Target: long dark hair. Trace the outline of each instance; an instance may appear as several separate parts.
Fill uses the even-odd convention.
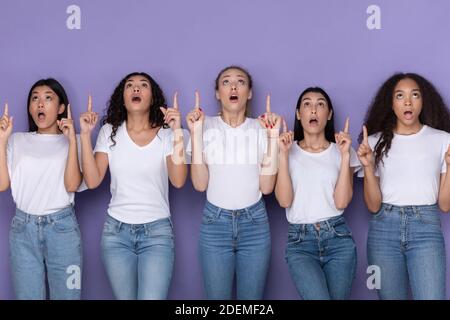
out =
[[[219,80],[222,74],[229,70],[234,69],[238,70],[242,72],[247,76],[249,89],[252,90],[253,86],[253,80],[249,72],[249,71],[242,67],[237,65],[231,65],[222,69],[218,74],[215,80],[215,90],[218,91],[219,87]],[[249,117],[251,114],[249,103],[247,102],[245,114],[246,117]]]
[[[60,114],[58,114],[57,119],[60,120],[63,118],[67,118],[67,107],[69,102],[67,95],[63,86],[56,80],[52,78],[48,78],[46,79],[41,79],[34,83],[29,91],[27,102],[27,110],[28,116],[29,132],[34,132],[38,130],[37,126],[33,119],[29,110],[31,97],[35,88],[42,86],[46,86],[50,88],[57,96],[59,101],[58,102],[58,106],[64,104],[65,106],[64,111]]]
[[[384,82],[376,94],[367,112],[364,122],[369,135],[380,133],[380,137],[374,148],[375,160],[376,167],[381,162],[383,157],[388,155],[394,135],[394,130],[397,123],[397,118],[393,110],[393,96],[396,85],[403,79],[410,79],[416,82],[419,87],[422,98],[422,109],[419,118],[420,123],[442,131],[450,132],[450,116],[449,111],[443,99],[432,83],[420,75],[413,73],[398,73],[393,75]],[[363,135],[361,131],[358,139],[361,144]]]
[[[112,132],[110,137],[113,143],[113,147],[116,144],[115,137],[119,126],[127,119],[127,111],[124,104],[124,99],[123,97],[125,84],[127,80],[134,76],[144,76],[150,83],[152,95],[152,100],[150,105],[149,122],[152,128],[163,126],[164,122],[164,115],[158,107],[166,107],[166,101],[162,90],[156,81],[149,75],[143,72],[133,72],[124,77],[116,87],[108,103],[106,114],[102,120],[102,124],[112,124]]]
[[[301,122],[297,117],[297,113],[301,105],[301,102],[304,95],[311,92],[320,94],[324,97],[327,102],[328,107],[330,112],[332,112],[330,120],[328,120],[325,129],[325,138],[330,142],[335,142],[334,116],[334,111],[331,100],[327,93],[323,89],[319,87],[309,87],[302,92],[299,97],[297,102],[295,115],[294,118],[295,119],[294,126],[294,140],[299,141],[304,140],[304,130],[302,126]]]

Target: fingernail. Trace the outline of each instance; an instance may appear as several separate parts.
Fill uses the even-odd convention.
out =
[[[265,116],[265,114],[262,114],[261,117],[264,118]]]
[[[199,107],[199,110],[202,111],[202,108]]]

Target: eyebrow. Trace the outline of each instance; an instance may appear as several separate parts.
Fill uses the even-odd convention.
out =
[[[139,81],[143,82],[150,83],[147,79],[140,79]],[[129,78],[126,82],[126,83],[130,82],[134,82],[136,80],[130,79]]]
[[[43,93],[45,94],[56,94],[52,91],[47,91],[45,92]],[[39,94],[39,92],[37,91],[33,91],[32,94]]]
[[[404,90],[398,89],[395,91],[395,93],[400,92],[406,92]],[[415,89],[410,90],[413,91],[419,91],[420,93],[420,89],[419,88],[415,88]]]
[[[236,75],[236,77],[244,78],[245,80],[246,76],[242,75]],[[226,75],[222,76],[222,78],[232,77],[230,76],[232,75]]]

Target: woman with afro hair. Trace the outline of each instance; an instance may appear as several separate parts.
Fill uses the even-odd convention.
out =
[[[103,125],[99,133],[94,151],[91,144],[91,133],[98,119],[97,113],[93,112],[90,98],[87,111],[80,116],[82,153],[82,167],[85,172],[85,180],[88,188],[96,188],[102,181],[109,165],[111,177],[111,198],[101,240],[102,258],[116,299],[166,299],[171,280],[174,260],[174,240],[168,200],[168,180],[177,188],[182,187],[186,179],[187,171],[184,156],[183,133],[181,127],[181,118],[175,93],[173,108],[166,107],[165,99],[159,85],[147,73],[131,73],[121,80],[111,96]]]
[[[439,209],[444,212],[450,211],[450,156],[450,114],[441,96],[432,84],[422,76],[412,73],[400,73],[392,76],[381,86],[367,113],[363,130],[359,138],[361,144],[357,152],[364,170],[360,172],[360,176],[364,176],[364,199],[369,210],[374,214],[370,219],[367,249],[369,264],[379,267],[381,280],[378,292],[380,299],[407,299],[410,287],[413,299],[445,299],[446,263],[444,238],[441,230]]]

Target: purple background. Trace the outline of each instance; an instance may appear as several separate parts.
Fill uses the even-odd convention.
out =
[[[434,82],[447,101],[449,97],[450,18],[450,3],[445,0],[343,0],[339,1],[261,0],[152,0],[103,1],[73,0],[43,0],[35,1],[1,0],[0,8],[0,103],[9,102],[10,112],[15,118],[15,131],[27,131],[26,99],[29,88],[37,79],[53,76],[65,86],[76,117],[86,108],[88,92],[92,92],[96,111],[102,112],[113,89],[122,77],[131,71],[147,71],[160,83],[169,101],[175,89],[180,92],[180,108],[184,116],[193,107],[195,89],[200,89],[202,106],[208,115],[215,115],[219,107],[214,98],[213,82],[220,69],[231,64],[239,64],[248,68],[254,78],[253,114],[263,112],[266,93],[271,92],[273,110],[285,116],[292,129],[295,102],[300,92],[307,86],[320,85],[330,94],[336,109],[336,128],[342,127],[345,117],[350,115],[354,149],[366,109],[379,85],[395,71],[411,71],[420,73]],[[176,263],[169,299],[203,299],[197,246],[204,194],[195,192],[189,180],[182,190],[171,189],[170,198],[176,238]],[[82,297],[86,299],[109,299],[113,297],[100,257],[100,238],[109,198],[109,178],[98,189],[76,194],[76,207],[83,239],[84,261]],[[298,295],[290,278],[284,258],[287,224],[284,213],[272,195],[266,198],[272,234],[272,259],[265,292],[265,299],[297,299]],[[354,199],[345,213],[358,247],[358,268],[351,299],[377,299],[376,293],[366,288],[366,242],[369,214],[363,203],[361,181],[356,181]],[[8,231],[15,208],[8,190],[0,195],[0,299],[13,299],[8,253]],[[67,30],[66,25],[66,8],[72,4],[81,6],[81,30]],[[366,8],[372,4],[380,5],[382,30],[368,30]],[[449,244],[448,216],[443,216],[443,231]]]

